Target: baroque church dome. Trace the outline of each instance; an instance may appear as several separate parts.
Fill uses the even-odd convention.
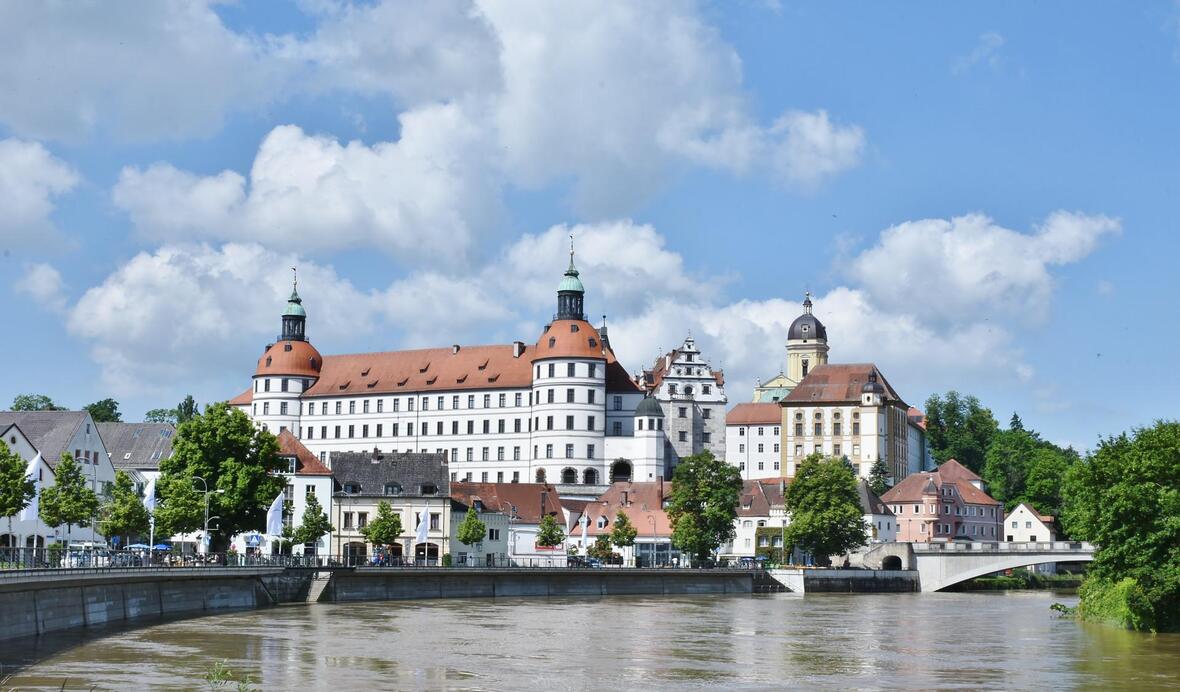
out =
[[[827,339],[826,328],[812,313],[812,303],[808,292],[803,303],[805,312],[794,320],[791,324],[788,331],[788,340],[800,340]]]

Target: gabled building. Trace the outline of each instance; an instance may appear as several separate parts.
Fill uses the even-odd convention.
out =
[[[863,511],[866,524],[868,538],[870,543],[892,542],[897,540],[898,527],[896,515],[889,507],[869,486],[867,479],[859,478],[857,482],[859,501]]]
[[[651,368],[643,373],[641,384],[662,406],[666,423],[666,458],[668,466],[664,477],[669,478],[679,459],[708,450],[720,459],[726,452],[725,409],[728,401],[724,387],[724,373],[720,370],[714,370],[703,357],[690,334],[680,347],[660,357]],[[654,480],[638,478],[634,480]]]
[[[570,537],[572,515],[567,507],[563,505],[557,487],[551,484],[525,483],[481,483],[455,482],[450,484],[451,500],[465,507],[476,506],[478,511],[499,513],[505,517],[506,532],[503,537],[508,559],[512,564],[525,566],[553,564],[559,566],[565,565],[566,548],[570,543]],[[567,534],[567,540],[558,546],[550,547],[536,545],[536,540],[541,520],[545,515],[552,516]]]
[[[895,515],[898,523],[898,542],[943,542],[952,540],[1001,541],[1004,516],[1003,505],[987,494],[982,478],[952,459],[939,466],[937,470],[909,475],[880,498]]]
[[[738,467],[744,480],[781,476],[781,430],[783,411],[779,403],[741,403],[730,410],[726,417],[726,450],[724,459],[730,464]]]
[[[1054,516],[1041,514],[1032,506],[1026,503],[1020,503],[1005,516],[1005,540],[1009,542],[1052,542],[1057,540],[1057,525]]]
[[[106,422],[97,424],[99,433],[108,451],[113,467],[117,470],[122,470],[133,476],[141,491],[146,482],[152,478],[158,478],[160,461],[171,457],[176,428],[172,423],[139,423]]]
[[[5,440],[18,440],[11,445],[29,462],[39,454],[50,471],[55,470],[64,453],[71,453],[79,464],[90,488],[102,499],[110,496],[114,480],[114,468],[107,450],[89,411],[0,411],[0,430],[4,430]],[[45,527],[35,520],[33,529],[25,528],[33,540],[63,541],[97,543],[105,543],[105,538],[97,531],[97,518],[88,525],[70,527],[67,535],[67,527]],[[42,488],[52,484],[51,478],[44,478]],[[21,537],[9,538],[19,544]]]
[[[294,528],[301,526],[309,498],[314,497],[331,521],[333,514],[333,501],[334,485],[332,472],[289,431],[283,430],[277,437],[279,448],[278,456],[284,465],[280,472],[288,481],[284,490],[290,511],[284,515],[284,523]],[[325,553],[330,549],[330,536],[323,536],[316,543],[296,546],[294,551],[298,554]]]
[[[797,387],[781,402],[783,435],[782,462],[784,476],[793,478],[799,463],[813,453],[846,458],[860,476],[867,479],[876,460],[883,460],[893,481],[898,482],[909,473],[908,407],[873,363],[857,364],[822,364],[809,371]]]
[[[595,501],[587,503],[584,510],[586,521],[586,542],[581,542],[582,529],[580,521],[572,520],[570,539],[577,541],[582,553],[601,535],[609,536],[614,527],[618,512],[622,511],[637,532],[634,546],[621,551],[625,561],[641,566],[666,565],[674,564],[679,558],[679,551],[671,545],[672,526],[665,510],[671,491],[671,483],[664,481],[650,482],[615,482]]]
[[[781,549],[783,536],[782,531],[789,522],[785,509],[784,498],[786,483],[785,479],[744,480],[734,523],[735,535],[734,539],[721,547],[720,557],[754,557],[758,548]],[[778,531],[758,531],[770,528]]]

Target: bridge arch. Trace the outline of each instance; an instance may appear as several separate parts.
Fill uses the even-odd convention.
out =
[[[1056,544],[1038,548],[1030,544],[979,544],[979,548],[945,550],[928,548],[914,551],[914,562],[920,578],[922,592],[938,591],[970,579],[997,572],[1048,563],[1078,562],[1089,562],[1093,560],[1093,547],[1086,543]]]

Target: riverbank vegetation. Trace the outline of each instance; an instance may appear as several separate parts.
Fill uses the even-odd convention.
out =
[[[1041,590],[1076,589],[1080,587],[1083,582],[1083,575],[1066,573],[1056,574],[1045,574],[1031,572],[1023,569],[1013,570],[1012,574],[980,577],[957,584],[945,590],[948,591],[983,591],[1006,590]]]

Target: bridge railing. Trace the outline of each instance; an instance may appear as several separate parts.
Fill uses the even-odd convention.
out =
[[[1094,546],[1087,542],[1056,541],[1052,542],[1001,542],[952,541],[932,543],[910,543],[916,553],[927,552],[995,552],[1012,553],[1035,552],[1093,552]]]

